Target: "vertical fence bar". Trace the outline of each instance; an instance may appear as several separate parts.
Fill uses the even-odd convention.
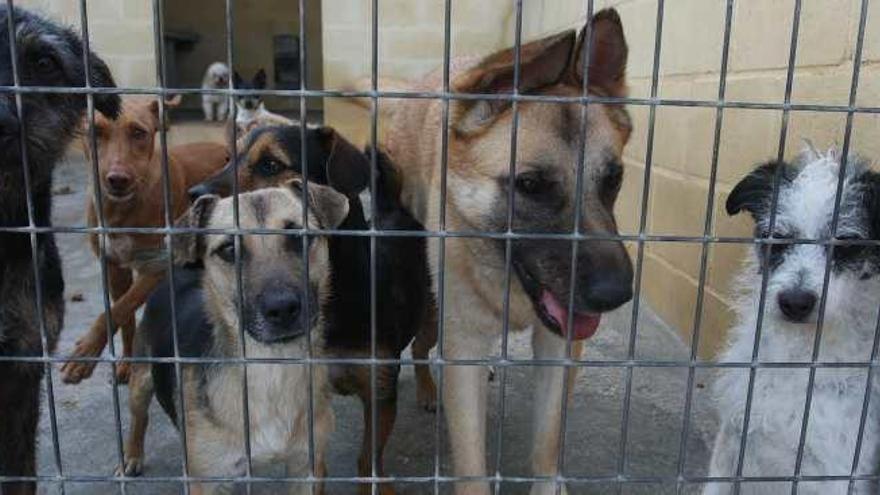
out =
[[[580,226],[583,214],[584,170],[586,166],[586,139],[589,103],[585,101],[581,106],[578,136],[578,153],[575,190],[573,201],[575,206],[571,232],[575,235],[580,234]],[[566,366],[563,370],[562,395],[557,460],[555,495],[561,495],[565,476],[565,455],[569,398],[571,383],[570,375],[578,376],[579,368]],[[585,98],[589,95],[589,72],[593,43],[594,28],[593,24],[594,0],[586,0],[585,31],[584,47],[582,52],[583,64],[581,95]],[[579,242],[575,239],[571,243],[568,311],[566,324],[568,329],[573,329],[575,299],[578,264],[578,250]],[[570,330],[565,335],[566,342],[564,357],[566,364],[571,365],[574,360],[572,356],[573,336]]]
[[[651,178],[656,118],[656,102],[658,95],[660,60],[662,44],[662,35],[664,11],[664,0],[658,0],[656,17],[651,86],[650,95],[652,102],[649,107],[649,118],[647,134],[647,141],[639,226],[639,236],[635,274],[635,286],[631,319],[631,326],[627,354],[627,358],[630,362],[635,359],[635,349],[638,330],[638,322],[645,248],[644,238],[647,225],[648,203],[650,196]],[[626,470],[628,451],[627,447],[633,376],[634,369],[630,366],[626,368],[624,402],[622,407],[621,432],[617,470],[618,481],[615,492],[620,493],[627,477]]]
[[[299,45],[300,59],[299,63],[300,79],[300,140],[301,144],[300,159],[303,182],[303,193],[304,199],[308,197],[309,168],[307,142],[307,98],[303,92],[308,86],[307,44],[306,15],[306,0],[299,0],[298,5],[299,13]],[[314,353],[312,336],[310,329],[306,334],[308,393],[307,415],[308,453],[308,474],[310,493],[315,494],[319,493],[316,482],[316,459],[314,426],[315,420],[314,394],[315,394],[313,357]],[[309,201],[305,200],[302,203],[303,213],[302,224],[304,228],[304,232],[301,237],[303,257],[303,285],[305,289],[305,296],[303,302],[305,322],[312,322],[310,312],[320,310],[309,306],[310,296],[309,236],[308,209]]]
[[[28,225],[30,229],[36,228],[36,216],[34,202],[32,194],[32,179],[30,175],[27,147],[27,134],[24,116],[24,107],[20,90],[22,86],[17,59],[17,54],[15,20],[15,8],[12,0],[6,0],[7,14],[7,23],[16,112],[16,117],[19,123],[19,134],[22,172],[24,181]],[[44,360],[50,357],[48,335],[46,325],[42,295],[42,281],[38,255],[38,235],[32,230],[29,236],[35,289],[34,294],[41,349],[41,356]],[[61,458],[57,422],[56,408],[52,375],[52,367],[50,361],[44,361],[43,371],[46,376],[47,402],[49,406],[50,424],[50,431],[52,436],[53,454],[60,486],[61,494],[65,492],[63,465]],[[89,104],[93,99],[89,98]]]
[[[237,310],[239,326],[240,352],[243,360],[242,369],[242,389],[243,437],[246,459],[245,467],[247,480],[246,487],[246,492],[250,495],[252,490],[253,467],[250,434],[250,421],[248,393],[248,362],[245,336],[244,287],[242,269],[242,252],[243,236],[240,225],[240,203],[239,199],[240,187],[237,170],[233,175],[233,217],[234,229],[237,233],[234,239],[234,259],[236,274]],[[235,67],[234,47],[235,43],[234,29],[235,25],[234,8],[234,0],[225,0],[225,14],[227,37],[227,62],[230,72],[234,73]],[[235,123],[237,115],[237,107],[234,97],[234,90],[233,77],[230,77],[228,83],[227,104],[228,108],[227,119],[231,121],[231,156],[237,156],[237,127]]]
[[[830,280],[833,264],[833,256],[836,244],[832,241],[836,240],[840,217],[840,210],[847,170],[852,133],[854,115],[853,111],[847,111],[843,144],[841,151],[840,164],[831,225],[831,230],[826,249],[826,263],[822,291],[819,304],[817,324],[811,359],[812,364],[818,362],[824,326],[824,320]],[[797,495],[799,479],[801,474],[804,452],[810,417],[810,413],[817,370],[814,366],[809,369],[808,385],[796,458],[795,469],[791,493]],[[853,67],[848,105],[853,108],[857,99],[861,62],[865,33],[865,26],[868,13],[868,0],[862,0],[858,32],[853,60]],[[870,391],[870,373],[869,371],[867,387]],[[859,429],[864,430],[861,423]]]
[[[379,495],[379,486],[376,481],[377,477],[377,460],[378,454],[377,437],[378,421],[376,409],[377,387],[377,372],[376,368],[377,348],[376,255],[376,228],[377,196],[376,192],[377,178],[377,161],[379,98],[376,94],[378,90],[378,65],[379,61],[378,36],[379,0],[372,0],[371,25],[371,90],[374,94],[371,100],[370,157],[370,199],[371,203],[370,226],[370,333],[371,337],[370,356],[370,435],[371,494]]]
[[[433,482],[433,495],[440,495],[441,462],[443,413],[444,338],[445,292],[445,257],[446,237],[435,240],[438,244],[438,263],[439,269],[435,271],[437,275],[436,312],[438,328],[435,363],[436,388],[437,398],[434,434],[435,438]],[[444,0],[444,37],[442,69],[442,93],[447,96],[441,103],[441,163],[439,221],[437,227],[439,232],[446,233],[446,203],[449,135],[449,117],[450,101],[448,97],[450,93],[450,64],[452,37],[451,33],[452,15],[452,0]]]
[[[854,452],[849,484],[847,491],[848,495],[853,495],[855,488],[855,479],[860,461],[869,407],[871,402],[873,389],[872,383],[874,379],[874,373],[877,366],[878,355],[880,355],[880,311],[878,311],[878,315],[876,320],[873,341],[871,349],[871,353],[868,365],[866,381],[866,389],[864,394],[862,410],[860,415],[858,435]]]
[[[847,494],[852,495],[855,489],[855,477],[859,467],[869,407],[872,398],[874,375],[876,369],[878,356],[880,352],[880,310],[878,310],[877,322],[875,326],[874,337],[867,371],[866,384],[862,410],[860,416],[857,440],[854,452],[849,484]],[[853,76],[849,102],[851,108],[855,106],[861,59],[869,6],[869,0],[862,0],[857,40],[857,48],[854,57]],[[848,125],[854,114],[850,112],[847,119]]]
[[[677,493],[681,495],[684,485],[684,472],[687,456],[687,443],[690,431],[690,419],[694,390],[694,382],[698,357],[705,289],[707,278],[709,249],[711,244],[709,239],[712,234],[714,223],[714,212],[720,143],[723,125],[723,107],[719,106],[716,110],[715,123],[709,181],[709,190],[707,194],[706,207],[700,263],[699,280],[694,320],[691,336],[691,344],[685,401],[684,405],[682,430],[679,451],[677,471]],[[725,101],[729,55],[729,48],[732,28],[734,0],[727,0],[725,8],[724,30],[717,98],[718,103]]]
[[[167,125],[168,121],[166,103],[167,77],[164,54],[164,0],[152,0],[152,6],[154,35],[154,52],[156,59],[156,82],[162,92],[159,98],[159,133],[162,171],[162,191],[165,208],[163,218],[166,228],[173,228],[175,220],[172,214],[174,208],[170,187],[170,173],[168,156]],[[189,478],[189,466],[187,446],[186,412],[185,397],[183,390],[182,366],[180,361],[179,332],[177,318],[177,302],[174,287],[175,267],[173,249],[173,235],[169,232],[165,237],[166,249],[168,256],[166,271],[169,283],[169,305],[170,309],[176,392],[177,398],[180,404],[180,419],[179,424],[182,452],[182,463],[183,490],[185,495],[190,494]]]
[[[501,355],[497,362],[499,378],[499,410],[497,419],[495,468],[494,477],[495,494],[500,495],[503,478],[501,472],[503,444],[503,427],[506,415],[506,393],[508,373],[508,345],[510,318],[511,265],[512,259],[512,240],[508,238],[505,242],[505,267],[503,313],[501,344]],[[512,100],[512,119],[511,123],[508,176],[507,234],[512,234],[514,230],[515,186],[519,114],[519,108],[517,100]],[[522,16],[522,0],[514,0],[513,5],[515,10],[514,41],[514,69],[512,90],[514,97],[520,94],[519,88],[521,76]]]
[[[114,337],[116,329],[119,328],[112,318],[112,303],[109,293],[110,289],[106,251],[109,238],[107,234],[100,234],[98,238],[98,253],[100,269],[105,328],[108,349],[113,360],[110,364],[111,368],[111,394],[113,407],[114,421],[116,428],[116,444],[117,456],[120,466],[124,466],[125,461],[118,388],[117,367],[119,358],[116,354]],[[89,135],[90,141],[94,204],[100,228],[106,227],[103,211],[103,205],[95,129],[95,116],[94,99],[92,95],[87,95],[87,115],[89,123]],[[90,76],[90,41],[87,4],[85,0],[80,0],[79,5],[83,51],[84,74],[87,88],[91,87]],[[119,483],[120,493],[126,493],[126,487],[124,477]]]
[[[762,270],[761,284],[754,342],[750,364],[746,399],[740,443],[735,472],[734,495],[740,495],[742,474],[754,391],[757,368],[762,367],[758,361],[763,324],[766,305],[766,296],[769,277],[769,268],[765,265]],[[802,3],[802,0],[795,0],[792,24],[791,37],[784,98],[784,105],[778,145],[777,161],[781,162],[784,158],[785,154],[788,131],[791,98],[797,52]],[[772,237],[776,224],[781,174],[779,166],[774,177],[773,190],[771,202],[768,235]],[[764,261],[768,258],[772,244],[766,243],[761,246]]]

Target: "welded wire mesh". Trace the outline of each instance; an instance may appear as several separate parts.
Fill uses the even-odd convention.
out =
[[[444,0],[442,86],[440,91],[383,91],[379,84],[380,51],[379,0],[371,1],[370,89],[366,91],[331,90],[308,87],[307,0],[299,0],[300,90],[243,90],[232,87],[217,90],[168,87],[166,79],[163,0],[151,0],[157,87],[95,88],[87,80],[84,88],[34,87],[19,83],[15,36],[9,36],[15,84],[0,88],[0,92],[14,94],[20,121],[23,112],[22,97],[30,93],[71,93],[87,95],[91,169],[96,185],[98,181],[94,94],[133,94],[157,96],[163,121],[167,96],[213,94],[228,96],[258,94],[298,99],[301,118],[305,121],[308,99],[365,98],[370,101],[371,191],[376,192],[376,146],[379,141],[379,106],[383,99],[441,100],[441,171],[438,230],[408,231],[376,229],[374,214],[368,231],[326,230],[307,225],[293,232],[239,227],[238,177],[233,173],[234,225],[232,229],[200,229],[177,227],[169,207],[165,207],[165,227],[108,227],[102,215],[100,188],[93,190],[99,224],[93,228],[74,226],[43,227],[35,225],[27,165],[23,167],[28,190],[29,226],[0,226],[0,232],[30,235],[36,280],[42,276],[37,261],[37,235],[49,233],[99,235],[101,284],[110,356],[73,359],[107,364],[112,368],[112,401],[118,461],[124,463],[124,431],[115,368],[122,361],[174,364],[179,395],[183,408],[182,364],[216,363],[240,365],[246,383],[249,362],[308,365],[310,381],[308,412],[309,468],[306,478],[257,476],[252,471],[248,388],[243,386],[245,476],[195,478],[189,474],[186,448],[182,448],[182,464],[179,476],[147,476],[139,478],[67,474],[62,461],[59,430],[76,427],[58,423],[52,370],[72,358],[48,353],[42,310],[38,313],[43,352],[41,356],[0,356],[0,361],[38,362],[46,368],[46,412],[49,416],[55,473],[34,478],[0,476],[0,481],[33,480],[60,485],[102,482],[117,483],[122,494],[131,483],[179,483],[187,494],[193,481],[229,481],[252,486],[269,483],[322,483],[331,494],[342,484],[360,483],[369,485],[375,494],[384,483],[415,484],[420,492],[441,493],[461,479],[441,468],[446,454],[441,412],[424,432],[434,437],[433,471],[423,476],[380,475],[376,462],[377,413],[374,406],[371,415],[373,437],[370,477],[322,476],[315,460],[313,366],[331,364],[369,365],[373,396],[371,403],[376,404],[377,366],[430,364],[438,381],[437,403],[443,405],[443,368],[450,365],[492,366],[498,371],[497,427],[486,435],[495,437],[496,451],[484,478],[466,478],[491,484],[495,493],[503,493],[505,484],[547,481],[545,477],[508,475],[502,467],[509,369],[516,367],[545,367],[619,369],[623,374],[624,392],[616,474],[589,476],[569,473],[565,466],[568,402],[563,401],[557,474],[548,480],[568,484],[571,491],[611,484],[618,493],[632,486],[672,483],[679,494],[707,482],[733,482],[736,492],[747,482],[791,482],[795,494],[800,482],[847,481],[851,493],[858,481],[880,480],[880,476],[856,474],[871,397],[871,385],[880,352],[880,331],[875,332],[869,361],[820,362],[819,355],[833,249],[850,244],[880,246],[880,240],[844,241],[835,238],[855,116],[862,114],[880,114],[880,107],[859,105],[857,99],[870,0],[861,0],[848,101],[845,105],[793,103],[792,96],[802,13],[802,0],[794,0],[784,96],[780,102],[741,101],[728,99],[727,84],[735,1],[726,0],[717,97],[713,99],[670,99],[659,96],[660,72],[666,1],[657,0],[650,89],[648,97],[614,97],[589,94],[589,74],[585,68],[582,94],[576,97],[520,93],[520,48],[523,43],[523,0],[515,0],[514,70],[511,94],[467,94],[450,91],[453,0]],[[313,235],[370,237],[371,350],[367,357],[332,358],[311,354],[301,358],[248,358],[243,327],[239,358],[182,357],[179,351],[177,317],[172,316],[175,356],[166,358],[123,357],[113,344],[106,248],[109,233],[164,235],[168,252],[167,275],[173,279],[175,264],[171,250],[172,236],[195,233],[234,234],[239,321],[245,319],[241,248],[242,236],[280,234],[301,236],[305,252]],[[514,179],[516,175],[520,105],[531,102],[581,105],[581,141],[585,140],[588,105],[612,103],[648,107],[646,147],[637,233],[596,236],[579,231],[581,208],[577,208],[571,233],[538,233],[514,231]],[[716,185],[724,116],[727,109],[750,109],[782,112],[777,156],[780,161],[785,157],[792,112],[838,113],[846,116],[832,232],[828,239],[786,239],[720,236],[715,234]],[[572,243],[569,318],[573,315],[578,243],[594,240],[616,240],[634,244],[635,289],[625,358],[596,360],[571,357],[572,340],[569,336],[564,359],[520,358],[508,354],[512,250],[514,241],[530,239],[564,241]],[[758,358],[769,272],[764,270],[754,346],[750,362],[717,362],[701,360],[698,355],[711,247],[724,244],[752,244],[767,252],[778,243],[820,244],[829,251],[819,309],[819,321],[810,360],[799,362],[762,362]],[[513,119],[510,130],[508,207],[505,232],[447,231],[446,203],[450,109],[451,102],[467,100],[510,100]],[[436,300],[439,314],[436,356],[426,361],[409,358],[387,359],[376,354],[376,238],[401,236],[424,237],[437,240]],[[715,108],[712,151],[702,235],[652,234],[648,228],[656,120],[659,107]],[[498,291],[504,295],[504,311],[500,356],[456,361],[443,355],[445,314],[463,309],[447,307],[445,271],[447,239],[493,239],[504,243],[505,281]],[[696,244],[700,246],[698,281],[688,360],[638,358],[636,347],[646,247],[649,243]],[[742,473],[756,374],[759,369],[806,369],[809,375],[794,471],[790,476],[747,477]],[[736,473],[721,478],[690,474],[687,469],[697,371],[709,369],[742,369],[750,374]],[[801,471],[817,370],[837,368],[866,368],[868,376],[859,423],[859,440],[849,475],[804,475]],[[631,474],[628,470],[634,373],[639,369],[680,368],[687,372],[676,473],[670,476]],[[235,65],[235,0],[225,0],[227,66]],[[164,204],[171,203],[166,129],[160,128]],[[81,35],[88,49],[90,31],[87,0],[79,0]],[[581,143],[575,197],[583,196],[584,147]],[[306,126],[301,127],[303,177],[308,177]],[[774,226],[779,181],[776,177],[770,231]],[[21,126],[23,163],[27,164],[26,127]],[[583,2],[587,20],[595,13],[593,0]],[[187,443],[186,421],[180,421],[182,445]],[[237,155],[235,129],[233,125],[232,156]],[[42,309],[42,293],[35,291],[35,303]],[[172,315],[177,311],[173,290],[170,305]],[[372,211],[376,211],[376,194],[371,194]],[[14,33],[12,16],[8,16],[9,32]],[[88,73],[89,49],[83,53]],[[231,118],[235,119],[236,105],[230,105]],[[7,9],[13,9],[13,0],[6,0]],[[564,379],[564,397],[570,383]]]

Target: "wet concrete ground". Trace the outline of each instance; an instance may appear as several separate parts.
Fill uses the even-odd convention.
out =
[[[565,449],[565,475],[615,477],[621,465],[630,476],[673,477],[678,473],[687,369],[666,367],[633,369],[625,463],[621,463],[622,412],[627,380],[626,370],[609,367],[586,367],[580,372],[569,411]],[[62,385],[56,370],[53,375],[61,468],[64,475],[84,478],[111,477],[119,458],[121,438],[117,418],[127,432],[127,388],[119,386],[117,404],[110,382],[110,365],[101,365],[90,380],[78,385]],[[529,476],[532,385],[527,367],[514,367],[508,370],[503,425],[503,453],[499,458],[494,447],[498,429],[499,381],[491,384],[489,467],[504,476]],[[415,402],[415,385],[412,367],[405,367],[401,377],[398,421],[387,451],[385,468],[390,475],[425,477],[435,473],[436,427],[443,417],[419,409]],[[76,339],[103,309],[99,266],[82,234],[59,234],[58,240],[64,263],[67,304],[66,323],[58,348],[58,355],[68,355]],[[145,472],[141,481],[122,484],[114,482],[66,482],[63,491],[69,494],[141,493],[146,494],[178,493],[179,485],[147,481],[152,477],[180,476],[182,463],[179,435],[155,402],[148,434]],[[359,401],[336,397],[333,402],[337,425],[329,444],[328,468],[332,476],[355,476],[361,426]],[[716,421],[708,408],[706,385],[712,376],[698,370],[683,472],[693,475],[704,475]],[[84,225],[85,196],[88,192],[88,171],[81,159],[74,153],[56,172],[55,225]],[[678,360],[689,358],[688,347],[642,303],[639,315],[636,356],[643,359]],[[631,304],[607,316],[598,334],[587,345],[586,357],[595,361],[626,358],[630,331]],[[42,475],[58,475],[47,407],[44,407],[40,430],[39,471]],[[592,482],[569,485],[569,493],[586,494],[617,493],[613,484]],[[627,484],[621,493],[676,493],[676,485]],[[510,355],[529,356],[529,332],[511,336]],[[434,483],[412,484],[397,483],[398,494],[434,493]],[[223,130],[195,127],[175,137],[179,141],[216,135]],[[448,454],[442,434],[439,456],[441,474],[450,475]],[[528,486],[519,482],[502,485],[501,494],[528,493]],[[354,486],[335,484],[326,486],[327,493],[356,493]],[[41,493],[61,493],[59,484],[43,483]],[[451,492],[450,486],[440,486],[443,493]],[[281,491],[274,484],[267,493]]]

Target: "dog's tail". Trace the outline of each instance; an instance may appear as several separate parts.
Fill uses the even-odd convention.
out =
[[[391,77],[380,77],[377,81],[377,85],[378,91],[382,92],[401,93],[413,90],[412,84],[405,80]],[[345,91],[361,93],[366,93],[372,91],[372,79],[367,77],[356,80],[342,89]],[[351,99],[354,103],[363,108],[369,110],[372,108],[372,99],[368,97],[353,97]],[[392,113],[394,105],[382,104],[380,101],[379,111],[384,114]]]

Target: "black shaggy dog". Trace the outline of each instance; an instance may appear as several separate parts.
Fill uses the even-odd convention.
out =
[[[13,92],[6,89],[14,84],[8,9],[0,6],[0,84],[7,90],[0,93],[0,230],[0,296],[0,477],[31,477],[35,475],[35,434],[39,417],[40,383],[43,373],[43,364],[4,360],[5,357],[40,357],[43,351],[36,291],[42,298],[42,312],[49,353],[53,350],[62,325],[64,309],[61,262],[52,234],[36,235],[35,261],[29,234],[8,231],[9,227],[27,227],[30,223],[26,193],[32,196],[33,223],[40,228],[50,226],[52,178],[53,169],[77,131],[87,105],[86,95],[79,94],[23,93],[21,119]],[[24,10],[15,9],[12,20],[19,82],[22,86],[63,87],[86,87],[82,41],[71,31]],[[114,83],[106,64],[92,53],[88,78],[93,87],[112,87]],[[94,99],[97,110],[114,117],[119,111],[119,98],[114,95],[98,95]],[[5,495],[12,493],[34,493],[34,482],[0,483],[0,491]],[[24,165],[30,178],[30,192],[26,187]],[[38,268],[39,285],[34,272],[34,260]]]

